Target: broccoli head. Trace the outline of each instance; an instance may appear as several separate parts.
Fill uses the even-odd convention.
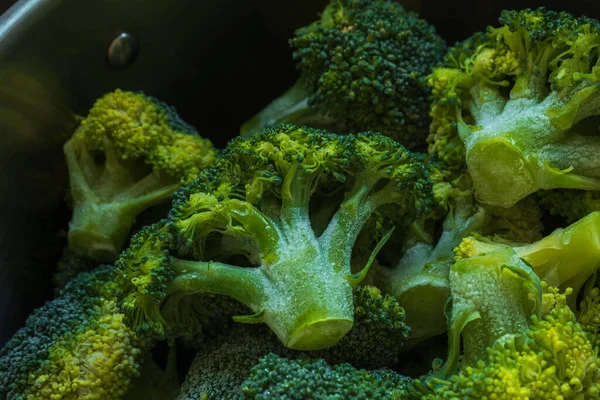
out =
[[[452,304],[449,313],[449,356],[444,366],[424,380],[430,392],[424,391],[424,399],[479,399],[483,398],[506,399],[578,399],[597,398],[600,393],[600,358],[588,335],[577,321],[574,314],[566,304],[565,298],[559,299],[555,291],[550,294],[554,299],[554,307],[542,317],[542,301],[543,295],[541,282],[530,267],[520,259],[512,249],[502,249],[458,261],[451,269]]]
[[[150,342],[137,335],[125,324],[124,317],[117,307],[115,291],[117,287],[114,266],[102,266],[88,273],[82,273],[68,283],[57,298],[46,303],[28,318],[24,327],[20,329],[0,351],[0,397],[7,400],[43,399],[121,399],[128,389],[131,381],[138,376],[143,352],[150,347]]]
[[[293,123],[350,132],[376,131],[399,140],[408,147],[424,143],[428,126],[429,90],[420,82],[442,58],[446,50],[446,45],[436,33],[433,27],[412,12],[407,12],[397,2],[382,0],[332,0],[322,13],[321,19],[297,31],[290,43],[294,50],[294,56],[302,73],[298,82],[289,90],[274,101],[241,128],[242,134],[249,134],[276,123]]]
[[[505,11],[500,16],[500,27],[489,27],[485,33],[478,33],[449,51],[443,66],[436,68],[428,79],[434,97],[432,111],[433,120],[430,138],[430,150],[452,165],[459,165],[465,159],[479,200],[484,203],[506,207],[541,189],[571,189],[600,190],[600,165],[596,156],[600,148],[597,126],[590,118],[600,114],[598,105],[600,73],[598,52],[600,48],[600,24],[595,20],[540,8],[535,10]]]
[[[409,223],[428,210],[431,197],[431,186],[421,159],[391,139],[374,133],[341,136],[309,128],[281,125],[249,137],[238,137],[229,143],[221,161],[214,167],[201,173],[196,181],[179,191],[168,221],[147,238],[134,240],[134,244],[124,253],[119,263],[123,278],[124,306],[134,318],[136,326],[151,325],[160,336],[169,325],[159,311],[169,319],[188,318],[181,299],[192,294],[220,294],[230,296],[252,309],[255,315],[235,317],[237,321],[252,323],[265,322],[288,348],[313,350],[330,347],[339,341],[352,327],[354,318],[352,290],[368,273],[370,262],[355,274],[351,274],[351,254],[356,238],[374,211],[385,204],[394,204],[396,213]],[[323,233],[317,236],[311,225],[309,204],[312,197],[337,191],[346,193]],[[225,255],[243,255],[252,266],[214,261],[214,236],[230,237]]]
[[[68,235],[69,247],[74,251],[99,262],[114,262],[125,243],[130,230],[138,214],[157,203],[167,201],[182,183],[190,182],[199,171],[211,165],[215,159],[216,153],[210,142],[200,137],[194,129],[180,120],[173,108],[142,94],[117,90],[105,95],[96,102],[64,147],[70,179],[70,193],[73,204],[73,212]]]

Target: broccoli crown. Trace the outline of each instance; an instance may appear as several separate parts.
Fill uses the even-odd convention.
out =
[[[293,56],[302,73],[297,83],[243,126],[242,133],[252,133],[275,123],[290,123],[330,129],[340,132],[352,132],[375,131],[398,140],[409,149],[424,144],[429,122],[428,111],[430,91],[421,81],[443,57],[447,48],[445,42],[435,33],[435,29],[415,13],[406,11],[397,2],[381,0],[332,0],[323,12],[320,20],[298,30],[290,42],[294,51]]]
[[[452,301],[449,313],[448,357],[443,367],[424,379],[431,393],[424,392],[424,399],[463,399],[496,398],[500,399],[595,398],[599,395],[598,375],[600,371],[600,360],[590,336],[577,321],[567,302],[567,296],[573,292],[570,288],[560,295],[558,289],[542,283],[531,267],[517,256],[518,251],[508,247],[500,248],[487,247],[470,258],[460,258],[450,269]]]
[[[57,298],[48,302],[29,317],[24,327],[17,332],[0,352],[0,397],[8,399],[54,399],[59,398],[120,399],[127,389],[132,378],[138,375],[139,363],[143,350],[149,344],[135,335],[125,324],[115,302],[115,274],[113,266],[102,266],[89,273],[82,273],[68,283]]]
[[[316,350],[332,346],[351,328],[353,321],[352,288],[365,278],[370,266],[370,261],[356,275],[351,272],[351,255],[356,238],[375,210],[384,205],[395,205],[396,218],[406,224],[428,210],[431,199],[431,186],[421,157],[411,153],[390,138],[374,133],[341,136],[309,128],[281,124],[249,137],[240,137],[231,141],[218,164],[199,175],[198,179],[178,192],[167,222],[152,233],[153,239],[140,236],[124,254],[119,264],[124,272],[124,306],[133,317],[135,327],[152,326],[160,337],[165,334],[167,323],[159,311],[160,299],[166,300],[161,310],[172,321],[177,321],[180,333],[182,324],[190,326],[192,318],[184,316],[195,303],[183,298],[193,294],[217,294],[229,296],[250,308],[255,315],[235,318],[244,322],[266,322],[288,348]],[[313,230],[309,206],[313,197],[335,193],[344,193],[326,228],[317,236]],[[241,265],[230,264],[236,255],[246,259]]]
[[[142,94],[116,90],[98,99],[64,148],[70,179],[70,192],[73,202],[73,215],[69,225],[68,239],[70,248],[81,255],[99,262],[114,262],[125,243],[137,216],[143,211],[157,204],[169,200],[182,183],[190,182],[200,171],[213,163],[217,154],[209,141],[200,137],[195,130],[182,122],[173,108]]]
[[[182,182],[188,182],[195,178],[199,171],[211,165],[216,157],[216,152],[209,141],[200,137],[195,129],[183,121],[178,115],[175,108],[143,94],[118,90],[114,90],[97,100],[74,134],[74,139],[83,141],[90,151],[104,152],[107,141],[116,149],[117,157],[123,160],[141,160],[148,164],[155,170],[160,171]]]
[[[557,215],[565,218],[568,223],[572,223],[584,217],[590,213],[596,211],[600,211],[600,193],[591,191],[559,189],[557,190],[543,190],[536,193],[536,196],[541,206],[552,215]]]
[[[369,371],[361,369],[357,369],[346,363],[331,366],[323,360],[297,359],[284,358],[274,354],[267,354],[252,370],[250,376],[242,385],[242,390],[246,398],[257,399],[340,399],[398,399],[405,398],[409,381],[404,377],[390,370]]]
[[[459,171],[464,162],[468,165],[479,200],[485,203],[507,207],[537,190],[558,188],[600,190],[600,169],[594,157],[600,147],[594,125],[586,124],[589,117],[598,115],[598,49],[600,41],[600,24],[595,20],[540,8],[535,10],[504,11],[500,19],[501,27],[489,27],[485,33],[478,33],[451,49],[445,59],[444,65],[436,68],[427,80],[433,94],[432,119],[429,150]]]
[[[433,393],[423,397],[430,400],[491,398],[498,399],[546,399],[555,398],[572,399],[597,398],[600,394],[600,360],[589,336],[578,322],[569,307],[563,306],[553,310],[542,319],[532,316],[528,329],[522,341],[511,338],[504,340],[498,340],[488,348],[486,357],[446,380],[435,380]]]
[[[414,13],[405,11],[400,4],[391,1],[373,0],[333,0],[325,9],[320,20],[297,31],[295,36],[290,42],[294,50],[294,57],[298,62],[298,68],[304,73],[305,83],[313,91],[308,102],[324,113],[342,121],[351,132],[373,130],[397,139],[407,146],[413,146],[424,141],[429,122],[428,118],[429,92],[420,82],[442,58],[446,50],[445,42],[435,33],[434,28]]]

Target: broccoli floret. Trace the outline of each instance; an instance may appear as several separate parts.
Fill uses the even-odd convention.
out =
[[[447,47],[433,27],[412,12],[407,12],[397,2],[381,0],[333,0],[324,10],[320,20],[297,31],[295,37],[290,42],[302,76],[293,87],[274,101],[241,128],[242,134],[250,134],[275,123],[290,123],[331,129],[337,132],[353,132],[374,131],[395,138],[408,147],[424,144],[428,126],[429,89],[420,82],[444,56]]]
[[[600,394],[600,360],[589,336],[577,322],[574,314],[563,299],[555,302],[556,307],[542,318],[542,283],[530,267],[521,260],[512,249],[508,248],[458,261],[451,269],[452,304],[449,313],[449,355],[444,367],[424,380],[431,393],[424,392],[423,398],[432,400],[447,399],[578,399],[597,398]]]
[[[448,276],[450,268],[454,261],[454,248],[459,245],[464,238],[475,232],[501,240],[516,240],[520,242],[527,242],[541,238],[541,212],[535,203],[535,198],[527,198],[508,209],[481,205],[476,202],[469,174],[464,173],[450,182],[445,182],[440,169],[446,164],[439,164],[432,174],[434,181],[434,196],[438,206],[437,213],[413,225],[405,238],[404,251],[395,268],[381,266],[377,272],[376,283],[387,293],[395,297],[405,309],[407,314],[407,323],[411,328],[411,341],[420,341],[446,332],[445,306],[450,294],[450,287]],[[441,224],[441,233],[438,239],[434,241],[434,232],[430,227]]]
[[[64,147],[70,180],[70,190],[73,203],[73,212],[68,235],[69,247],[74,251],[99,262],[114,262],[125,243],[138,213],[158,203],[167,201],[182,183],[190,182],[198,172],[212,164],[216,156],[216,152],[209,141],[200,137],[195,130],[181,122],[172,108],[142,94],[117,90],[105,95],[96,102]]]
[[[159,313],[161,304],[164,315],[186,319],[186,310],[179,301],[187,295],[209,293],[228,295],[248,306],[256,315],[235,318],[238,322],[266,323],[288,348],[313,350],[330,347],[339,341],[353,326],[352,287],[360,283],[369,269],[369,263],[357,274],[351,274],[351,253],[356,238],[373,212],[384,204],[395,204],[396,213],[409,223],[428,210],[431,194],[431,185],[420,157],[415,156],[393,140],[375,133],[341,136],[307,128],[283,124],[249,137],[238,137],[230,142],[221,161],[214,167],[200,174],[195,182],[178,192],[168,222],[151,237],[141,236],[123,255],[119,262],[123,280],[124,305],[137,327],[151,325],[159,336],[164,336],[169,324]],[[238,250],[231,246],[228,252],[248,252],[248,239],[252,240],[251,257],[259,263],[251,268],[206,259],[207,240],[216,235],[240,238]],[[336,190],[345,191],[345,196],[324,232],[317,237],[311,226],[309,206],[310,199],[321,191],[329,193]]]
[[[67,247],[63,251],[57,265],[56,270],[53,276],[53,283],[56,291],[60,291],[66,284],[80,273],[85,272],[89,272],[99,266],[98,262],[89,259],[73,251]]]
[[[272,399],[333,399],[362,399],[366,400],[379,399],[405,399],[411,387],[410,380],[390,370],[369,371],[362,369],[357,369],[346,363],[331,366],[322,360],[288,359],[274,354],[270,354],[260,359],[257,365],[252,369],[250,376],[242,385],[242,390],[246,398],[263,400]]]
[[[505,242],[498,242],[490,239],[477,236],[465,238],[456,249],[455,253],[458,259],[487,253],[506,248],[512,248],[538,275],[552,286],[565,290],[570,287],[574,293],[569,298],[569,304],[575,311],[576,299],[586,282],[600,267],[600,212],[594,212],[565,228],[559,228],[547,236],[536,242],[529,244],[512,244]]]
[[[600,72],[598,52],[600,48],[600,24],[595,20],[540,8],[535,10],[505,11],[500,16],[501,27],[489,27],[485,33],[478,33],[449,51],[443,67],[436,68],[428,79],[434,97],[432,110],[433,122],[429,148],[451,165],[459,165],[465,158],[479,201],[486,203],[506,207],[541,189],[571,189],[600,190],[600,165],[596,156],[600,148],[600,140],[592,124],[586,124],[589,118],[600,114],[598,104]]]
[[[132,379],[138,376],[141,359],[144,351],[150,347],[150,342],[135,334],[125,323],[116,303],[116,281],[114,266],[102,266],[91,272],[80,274],[65,286],[58,298],[46,303],[28,318],[24,327],[20,329],[0,351],[0,397],[9,400],[32,399],[120,399],[126,392]]]

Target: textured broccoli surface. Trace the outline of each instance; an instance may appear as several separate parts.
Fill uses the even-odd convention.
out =
[[[117,307],[115,269],[111,266],[102,266],[88,273],[82,273],[67,284],[57,297],[32,313],[24,325],[0,351],[0,397],[7,400],[34,399],[121,399],[129,387],[131,380],[138,376],[142,355],[151,343],[135,334],[124,322],[124,316]]]
[[[598,99],[600,26],[597,20],[539,8],[535,10],[503,11],[499,27],[491,27],[484,33],[478,33],[449,51],[443,67],[436,68],[428,79],[434,97],[432,109],[433,122],[429,149],[450,165],[457,166],[465,159],[480,202],[507,207],[539,189],[575,189],[600,190],[600,170],[596,155],[600,147],[596,126],[590,118],[599,114]]]
[[[433,27],[413,13],[405,11],[401,5],[393,1],[375,0],[333,0],[324,10],[319,20],[297,31],[290,43],[302,74],[297,83],[242,127],[242,134],[254,133],[267,126],[277,123],[292,123],[332,129],[337,132],[355,132],[374,131],[395,138],[408,147],[424,144],[429,123],[428,112],[430,90],[420,82],[444,56],[446,46]]]
[[[428,211],[431,187],[422,160],[391,139],[375,133],[341,136],[309,128],[283,125],[267,129],[254,136],[233,138],[217,166],[200,173],[198,179],[178,192],[168,221],[140,234],[118,262],[123,275],[124,306],[132,317],[136,327],[151,326],[159,337],[169,335],[169,320],[193,319],[181,299],[192,294],[210,293],[227,295],[248,306],[255,314],[235,317],[238,322],[267,324],[288,348],[317,350],[335,345],[353,326],[353,308],[352,287],[360,283],[370,268],[369,262],[355,275],[351,270],[352,249],[358,235],[376,209],[384,205],[395,205],[395,213],[408,223]],[[311,225],[309,205],[312,197],[338,191],[345,194],[323,233],[317,236]],[[215,258],[215,236],[228,237],[223,256],[242,255],[253,267],[235,265]]]
[[[211,165],[216,157],[216,152],[209,141],[200,137],[194,129],[180,120],[173,108],[143,94],[117,90],[105,95],[96,102],[64,147],[70,180],[70,192],[73,204],[73,214],[69,226],[69,247],[74,251],[99,262],[114,262],[127,240],[129,232],[138,214],[149,207],[169,200],[181,184],[191,181],[199,171]]]

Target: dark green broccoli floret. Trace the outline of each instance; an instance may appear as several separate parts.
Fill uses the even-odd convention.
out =
[[[114,262],[125,243],[130,230],[138,214],[155,204],[167,201],[182,183],[189,183],[200,170],[212,164],[216,156],[216,152],[208,140],[201,138],[194,129],[180,120],[173,108],[142,94],[117,90],[104,96],[97,101],[64,147],[70,179],[70,193],[73,204],[73,214],[69,226],[69,247],[74,251],[99,262]]]
[[[535,10],[505,11],[500,16],[501,27],[489,27],[485,33],[479,33],[452,49],[446,57],[445,66],[436,68],[428,80],[433,92],[431,149],[450,165],[460,164],[465,158],[479,201],[507,208],[530,194],[542,189],[571,189],[600,190],[600,164],[596,155],[600,152],[600,138],[597,133],[597,123],[587,123],[599,113],[600,83],[600,24],[595,20],[540,8]]]
[[[242,385],[242,390],[246,398],[263,400],[278,399],[296,400],[315,399],[341,399],[374,400],[406,399],[410,390],[410,380],[390,370],[369,371],[361,369],[357,369],[346,363],[331,366],[323,360],[311,360],[283,358],[274,354],[269,354],[261,359],[257,365],[252,369],[250,376]]]
[[[102,266],[89,273],[82,273],[67,284],[58,297],[38,309],[28,318],[24,327],[20,329],[0,351],[0,397],[7,400],[40,399],[87,399],[118,400],[126,392],[132,379],[138,376],[140,363],[143,352],[151,343],[134,334],[125,323],[116,303],[116,291],[115,269],[111,266]]]
[[[180,323],[177,330],[170,329],[170,320],[189,321],[183,325],[192,326],[192,314],[180,300],[190,295],[211,293],[227,295],[247,305],[256,315],[235,317],[238,322],[266,323],[289,348],[314,350],[333,346],[351,329],[354,319],[352,290],[364,277],[371,266],[367,263],[357,275],[351,272],[351,255],[355,240],[374,211],[386,204],[394,205],[395,212],[408,224],[428,209],[431,198],[431,187],[422,160],[391,139],[375,133],[340,136],[312,129],[283,124],[249,137],[239,137],[231,141],[219,163],[199,175],[197,180],[179,192],[167,222],[138,236],[118,262],[123,278],[124,306],[138,328],[150,326],[158,336],[180,335]],[[345,194],[323,233],[317,236],[311,225],[309,205],[312,197],[337,191]],[[244,255],[254,266],[232,264],[215,260],[214,237],[229,237],[228,247],[221,249],[224,256]]]
[[[424,144],[428,126],[429,90],[419,83],[442,58],[446,50],[446,46],[433,27],[412,12],[407,12],[397,2],[381,0],[333,0],[324,10],[320,20],[297,31],[295,36],[290,42],[302,74],[298,82],[282,96],[277,99],[242,127],[242,134],[249,134],[276,123],[291,123],[351,132],[374,131],[395,138],[408,147]]]

